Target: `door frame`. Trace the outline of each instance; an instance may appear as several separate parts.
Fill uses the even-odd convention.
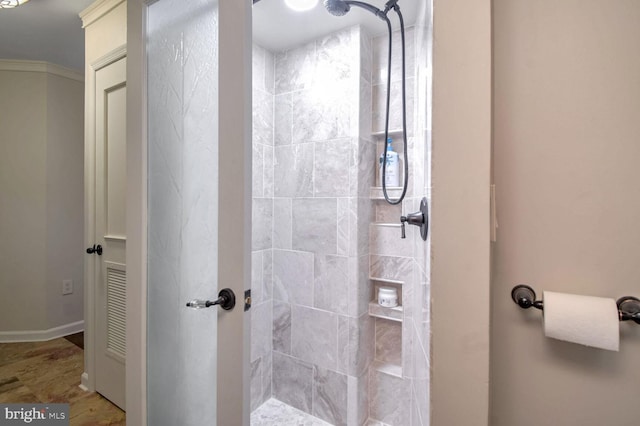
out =
[[[219,0],[219,78],[226,83],[219,85],[219,98],[229,100],[219,112],[219,144],[219,171],[220,198],[226,206],[219,211],[219,222],[226,226],[219,226],[219,240],[228,242],[219,255],[219,285],[232,288],[240,298],[237,308],[219,317],[218,348],[224,341],[226,350],[218,354],[219,363],[217,381],[225,383],[225,392],[218,392],[218,423],[228,425],[249,425],[249,363],[249,316],[243,312],[242,305],[244,290],[250,288],[251,208],[251,46],[252,39],[251,16],[251,0]],[[127,425],[147,426],[147,389],[146,385],[147,365],[147,270],[147,137],[145,27],[147,7],[157,0],[129,0],[127,4],[127,197],[127,328],[126,389]],[[240,333],[243,339],[229,339]],[[242,422],[236,417],[242,411]],[[235,166],[244,163],[243,169]]]

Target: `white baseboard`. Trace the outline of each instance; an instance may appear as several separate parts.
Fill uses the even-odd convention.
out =
[[[81,376],[81,382],[79,386],[84,392],[89,391],[89,377],[87,373],[85,372],[83,372]]]
[[[80,321],[45,330],[11,331],[4,331],[0,332],[0,343],[21,342],[27,342],[46,341],[84,331],[84,321]]]

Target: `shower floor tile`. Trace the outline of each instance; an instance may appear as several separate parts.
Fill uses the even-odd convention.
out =
[[[258,408],[251,414],[251,426],[331,426],[331,424],[317,418],[313,416],[288,405],[276,399],[271,398]]]

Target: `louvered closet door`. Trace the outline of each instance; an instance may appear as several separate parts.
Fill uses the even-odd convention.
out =
[[[96,75],[96,233],[98,241],[103,247],[103,254],[99,258],[101,265],[96,291],[96,341],[96,357],[95,362],[96,390],[121,408],[125,409],[126,303],[126,267],[125,263],[126,245],[125,207],[126,187],[126,57],[97,70]]]

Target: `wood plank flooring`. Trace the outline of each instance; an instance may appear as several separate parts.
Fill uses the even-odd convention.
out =
[[[0,343],[0,403],[70,403],[70,426],[88,426],[125,425],[125,413],[100,395],[96,393],[85,392],[79,388],[80,378],[83,371],[83,350],[75,344],[63,338],[45,342]]]

